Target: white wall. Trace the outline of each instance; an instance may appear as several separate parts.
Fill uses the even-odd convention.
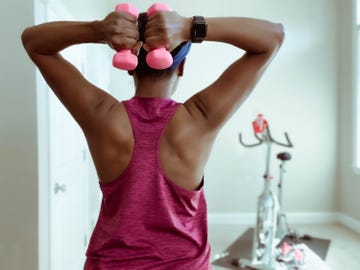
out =
[[[284,139],[281,132],[288,131],[295,146],[291,151],[293,159],[289,164],[284,186],[284,202],[286,211],[297,212],[333,212],[335,205],[336,164],[337,114],[337,0],[312,0],[292,1],[279,0],[267,1],[255,0],[251,1],[225,0],[216,4],[203,0],[198,0],[187,6],[178,1],[167,1],[174,10],[187,17],[197,14],[207,16],[250,16],[283,23],[286,31],[286,40],[278,55],[253,93],[247,101],[227,124],[219,135],[206,169],[206,190],[209,209],[209,213],[227,213],[238,212],[243,213],[255,211],[256,197],[262,189],[265,157],[264,149],[245,149],[238,144],[238,133],[241,131],[249,142],[253,142],[251,122],[259,112],[264,113],[270,123],[275,138]],[[240,51],[227,45],[204,42],[193,46],[186,63],[185,75],[180,84],[175,98],[181,102],[216,79],[226,67],[240,55]],[[119,99],[130,97],[133,93],[131,78],[123,72],[114,71],[112,90]],[[281,148],[274,148],[273,157],[273,176],[278,177],[278,163],[275,157],[278,152],[288,150]],[[151,5],[152,1],[130,1],[144,11]]]
[[[68,10],[76,19],[77,20],[99,20],[104,18],[106,14],[104,13],[106,9],[105,8],[106,3],[102,1],[91,1],[79,0],[75,1],[71,0],[48,0],[49,2],[52,1],[56,2],[57,1],[61,2],[65,5]]]
[[[339,124],[338,128],[339,132],[339,141],[338,139],[339,152],[338,163],[339,169],[338,180],[339,178],[338,191],[339,196],[338,205],[338,209],[342,212],[350,217],[358,220],[360,225],[360,206],[359,202],[360,180],[360,175],[354,173],[353,166],[354,162],[353,158],[355,149],[354,143],[355,137],[355,106],[354,106],[356,83],[356,78],[355,67],[356,63],[355,50],[356,41],[355,37],[356,31],[356,24],[355,9],[352,5],[353,0],[350,0],[339,3],[339,9],[341,21],[340,27],[339,50],[339,90],[338,94],[339,104]]]
[[[1,35],[0,50],[0,83],[0,187],[0,269],[26,269],[33,270],[37,269],[38,225],[38,206],[37,202],[38,196],[37,183],[38,177],[36,103],[35,80],[35,68],[30,62],[22,46],[20,38],[23,28],[34,23],[34,1],[6,0],[1,2],[0,31]]]

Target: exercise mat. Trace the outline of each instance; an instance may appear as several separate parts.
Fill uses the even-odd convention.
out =
[[[235,269],[251,269],[249,268],[243,268],[239,266],[238,262],[240,258],[247,259],[251,259],[252,257],[253,236],[254,230],[253,228],[250,228],[238,238],[225,250],[221,254],[217,254],[212,264],[226,268]],[[295,243],[304,244],[324,263],[328,250],[330,244],[330,240],[313,237],[310,239],[298,239]],[[290,238],[286,238],[282,241],[293,242],[295,241]],[[313,263],[314,257],[311,252],[309,257]],[[325,270],[330,268],[317,268],[317,270]],[[307,269],[305,266],[303,269]],[[311,270],[314,268],[308,268]]]

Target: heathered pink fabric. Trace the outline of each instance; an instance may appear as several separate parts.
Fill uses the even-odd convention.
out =
[[[132,127],[135,142],[133,156],[127,168],[115,181],[108,184],[99,184],[103,195],[99,217],[90,241],[86,254],[85,270],[109,270],[132,269],[140,270],[144,269],[165,270],[211,270],[210,259],[210,247],[208,242],[207,223],[207,212],[203,186],[195,191],[183,189],[170,180],[165,174],[160,165],[159,158],[159,141],[168,123],[175,112],[179,104],[170,99],[162,98],[143,98],[135,97],[124,102]]]

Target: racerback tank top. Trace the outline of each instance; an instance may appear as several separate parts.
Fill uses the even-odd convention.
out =
[[[159,143],[162,135],[180,103],[167,98],[148,98],[134,97],[124,102],[125,107],[133,130],[134,142],[133,156],[125,171],[113,182],[105,184],[100,183],[100,188],[102,192],[102,200],[98,220],[90,240],[86,254],[85,270],[119,270],[123,269],[150,270],[211,270],[210,259],[210,247],[208,242],[207,219],[207,211],[203,185],[194,191],[182,188],[169,179],[164,172],[159,161]]]

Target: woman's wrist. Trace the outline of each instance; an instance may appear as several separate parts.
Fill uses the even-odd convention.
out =
[[[95,20],[95,21],[90,22],[90,27],[93,34],[94,42],[95,43],[107,43],[106,36],[103,24],[102,25],[102,21]]]
[[[193,17],[186,18],[185,16],[183,24],[183,32],[182,34],[184,41],[191,41],[191,31],[192,27]]]

